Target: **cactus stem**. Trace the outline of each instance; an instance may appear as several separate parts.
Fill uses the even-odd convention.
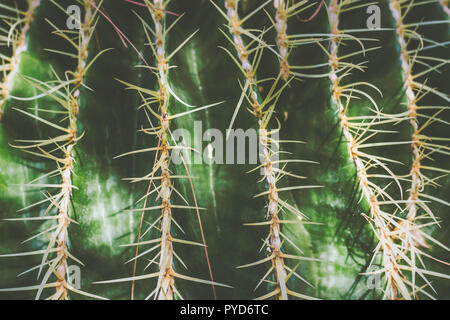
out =
[[[259,143],[262,155],[262,165],[264,175],[261,181],[265,180],[267,184],[267,190],[255,196],[256,197],[263,195],[267,197],[267,203],[269,222],[269,234],[266,240],[271,254],[268,258],[261,260],[255,264],[271,261],[272,266],[267,274],[263,278],[260,283],[273,271],[276,287],[271,293],[259,298],[263,299],[273,297],[278,300],[288,300],[289,295],[296,296],[287,288],[287,282],[289,278],[282,250],[283,243],[281,229],[282,222],[279,218],[280,208],[285,208],[302,219],[303,215],[294,208],[279,198],[279,191],[305,188],[309,187],[292,187],[279,189],[276,185],[278,180],[276,175],[287,175],[297,178],[305,178],[284,171],[274,167],[274,164],[279,162],[273,160],[274,153],[271,149],[272,145],[277,145],[278,141],[272,141],[271,135],[280,130],[267,131],[267,127],[272,115],[279,96],[292,80],[289,76],[289,70],[281,68],[280,72],[273,84],[266,98],[262,100],[259,94],[256,73],[264,48],[268,48],[262,40],[263,31],[259,37],[255,37],[242,27],[243,22],[265,6],[268,2],[264,3],[244,18],[240,19],[238,13],[239,0],[225,0],[225,13],[212,2],[227,20],[232,39],[225,34],[235,48],[238,57],[237,61],[232,54],[225,49],[238,65],[246,79],[241,98],[237,106],[230,125],[231,128],[244,97],[252,107],[251,111],[258,121],[259,133]],[[284,15],[288,16],[288,10],[283,11],[283,8],[278,8],[281,10],[277,16],[278,25],[285,24],[280,31],[284,33],[285,40],[287,40]],[[251,50],[245,45],[242,35],[246,35],[257,42],[257,48]],[[276,54],[287,63],[287,42],[279,42],[281,54]],[[286,80],[284,85],[276,91],[280,79]],[[253,64],[250,61],[250,52],[254,52]],[[275,5],[283,5],[276,1]],[[266,108],[270,102],[270,107]],[[254,265],[250,264],[242,267]]]
[[[59,249],[58,254],[59,262],[56,268],[58,276],[55,298],[56,297],[60,300],[68,300],[68,288],[66,280],[67,274],[67,262],[68,242],[69,236],[68,229],[70,222],[69,206],[72,195],[72,176],[74,160],[74,149],[77,139],[77,116],[79,112],[79,108],[80,88],[83,83],[87,65],[89,41],[93,32],[93,9],[92,2],[97,0],[84,0],[85,10],[84,21],[79,32],[78,63],[76,72],[73,73],[75,90],[69,99],[69,126],[68,131],[71,135],[68,140],[69,144],[65,150],[64,166],[61,174],[63,181],[61,190],[62,198],[59,206],[61,219],[59,219],[60,231],[58,236],[57,243]]]
[[[246,78],[248,82],[248,89],[250,93],[251,104],[253,109],[254,114],[258,119],[260,121],[262,117],[262,113],[261,106],[258,100],[258,88],[257,83],[255,77],[255,71],[252,67],[252,65],[249,60],[249,53],[245,47],[243,39],[241,35],[242,34],[241,21],[239,20],[239,16],[237,12],[237,8],[239,0],[225,0],[225,6],[227,10],[227,19],[228,17],[230,31],[233,37],[233,41],[235,45],[242,68],[244,71]]]
[[[290,68],[288,61],[288,47],[289,43],[287,33],[287,22],[288,14],[286,5],[285,0],[274,0],[274,7],[276,8],[275,23],[275,27],[277,31],[277,44],[281,58],[280,63],[280,72],[283,80],[285,81],[289,80]]]
[[[424,48],[423,44],[425,39],[409,27],[427,23],[413,24],[405,24],[404,20],[406,14],[416,3],[412,0],[406,3],[398,0],[389,0],[389,7],[394,19],[397,39],[399,45],[400,63],[406,99],[407,110],[402,115],[409,123],[412,129],[411,140],[412,162],[409,175],[411,184],[407,205],[407,217],[395,230],[399,232],[397,237],[402,244],[403,254],[410,257],[413,263],[412,284],[413,296],[416,292],[416,282],[415,259],[421,255],[420,247],[430,248],[426,241],[427,236],[420,221],[425,216],[417,213],[423,208],[426,216],[434,220],[434,224],[439,224],[435,216],[422,199],[429,197],[423,193],[428,180],[423,171],[428,169],[435,170],[431,167],[424,166],[422,162],[427,157],[426,150],[434,152],[447,147],[429,143],[428,140],[446,140],[428,137],[422,132],[431,121],[421,126],[419,120],[421,108],[417,105],[423,95],[432,92],[448,101],[447,97],[436,90],[428,87],[416,79],[449,62],[438,58],[434,60],[441,63],[418,74],[414,74],[414,62],[421,62],[422,57],[419,53]],[[407,50],[412,36],[418,39],[419,45],[416,50]],[[440,109],[430,119],[438,120],[437,116],[444,109]],[[430,285],[422,273],[418,272],[425,281]],[[397,259],[402,261],[403,257],[398,255]],[[407,7],[404,13],[402,7]],[[445,9],[445,3],[441,2]]]
[[[263,126],[262,115],[263,117],[262,108],[258,98],[258,89],[255,77],[255,71],[249,60],[249,54],[241,36],[242,31],[241,22],[237,10],[239,0],[225,0],[230,31],[232,34],[234,42],[243,70],[245,71],[254,114],[258,121],[260,127],[259,134],[259,139],[263,154],[264,160],[264,172],[265,178],[268,184],[268,212],[271,219],[269,244],[272,251],[272,267],[275,275],[277,286],[277,294],[274,296],[279,300],[288,300],[286,281],[287,281],[287,275],[281,249],[282,243],[280,236],[280,225],[278,222],[278,211],[279,207],[278,198],[278,193],[276,185],[275,173],[272,167],[271,159],[271,155],[267,130]]]
[[[156,293],[159,300],[173,300],[175,289],[175,272],[173,268],[173,246],[171,234],[171,224],[172,220],[171,203],[171,199],[172,185],[169,168],[170,155],[169,150],[168,133],[170,120],[168,116],[168,108],[169,92],[167,88],[167,78],[168,66],[165,51],[165,44],[164,29],[161,21],[163,20],[165,8],[162,0],[154,0],[154,5],[151,10],[155,28],[155,49],[158,67],[159,95],[159,108],[161,113],[160,120],[160,131],[161,151],[159,160],[161,168],[161,187],[159,193],[161,196],[161,204],[162,208],[161,213],[161,246],[159,268],[159,275]]]
[[[338,75],[337,71],[340,66],[340,57],[338,56],[339,36],[341,32],[338,27],[340,7],[337,0],[331,0],[329,8],[330,27],[331,43],[330,47],[329,64],[331,71],[329,76],[332,86],[332,99],[338,110],[341,128],[348,146],[349,157],[356,167],[359,184],[363,196],[369,205],[370,211],[370,218],[374,225],[374,231],[379,241],[376,252],[382,251],[382,261],[387,281],[387,287],[386,294],[392,299],[396,299],[398,295],[397,291],[400,289],[405,299],[410,299],[409,294],[403,283],[399,266],[396,260],[396,245],[393,241],[390,228],[384,217],[386,214],[381,210],[376,193],[373,188],[373,184],[368,179],[368,175],[366,165],[361,157],[363,155],[359,150],[360,144],[359,139],[354,136],[351,130],[351,126],[347,116],[347,107],[342,101],[343,87],[339,84],[343,75]]]
[[[400,46],[400,57],[403,79],[405,88],[408,107],[409,119],[413,131],[412,136],[412,142],[411,146],[413,155],[413,161],[410,172],[412,181],[409,199],[411,202],[408,206],[408,213],[407,218],[411,223],[415,220],[417,213],[417,207],[416,202],[419,198],[419,194],[423,184],[420,171],[422,155],[420,149],[420,144],[419,125],[417,115],[417,97],[414,90],[414,85],[412,79],[412,65],[410,65],[411,57],[409,56],[405,34],[406,27],[403,23],[400,2],[395,0],[391,0],[389,5],[394,18],[396,22],[396,30],[397,36]]]
[[[146,0],[145,4],[148,8],[154,24],[154,30],[151,31],[155,38],[153,42],[147,30],[148,24],[138,15],[143,25],[147,39],[156,58],[157,67],[149,68],[158,79],[158,91],[152,91],[118,80],[129,88],[138,91],[146,110],[159,120],[159,126],[140,130],[146,134],[158,136],[158,147],[133,151],[121,155],[118,157],[149,151],[157,151],[154,165],[151,173],[142,178],[130,178],[131,182],[146,180],[160,180],[160,185],[150,193],[150,186],[147,193],[141,200],[145,199],[143,209],[128,210],[134,212],[141,212],[151,210],[160,210],[161,215],[143,235],[139,237],[136,248],[141,244],[140,239],[159,221],[161,236],[158,240],[159,244],[155,248],[161,249],[146,267],[145,270],[159,257],[157,286],[146,298],[154,297],[160,300],[171,300],[182,298],[175,286],[175,279],[180,278],[212,285],[215,298],[215,285],[222,285],[213,281],[211,268],[200,218],[195,193],[189,172],[183,158],[182,159],[188,176],[172,176],[169,168],[171,156],[169,151],[183,148],[176,145],[171,145],[172,136],[170,129],[171,120],[217,105],[217,103],[170,116],[169,101],[172,96],[185,106],[194,107],[179,99],[170,86],[168,78],[169,67],[169,61],[186,43],[195,33],[189,37],[170,54],[166,55],[166,46],[165,37],[168,30],[165,26],[166,7],[170,1],[154,0]],[[188,209],[197,210],[203,244],[210,274],[211,281],[197,279],[176,273],[174,269],[174,257],[184,264],[174,251],[173,242],[178,242],[193,245],[199,245],[193,242],[172,238],[172,222],[181,229],[172,216],[172,209]],[[173,204],[172,190],[174,191],[186,202],[183,196],[173,185],[173,179],[188,178],[191,184],[195,206]],[[158,196],[161,200],[161,204],[150,208],[146,207],[148,196],[154,192],[158,192]],[[136,249],[136,255],[132,260],[136,261],[140,257],[153,250],[152,249],[138,255]],[[134,267],[133,276],[122,281],[133,281],[141,279],[134,276],[135,269]],[[143,94],[151,94],[152,99],[146,99]],[[154,174],[160,170],[160,176],[154,178]],[[157,105],[158,111],[153,110],[152,104]],[[132,294],[134,298],[134,285],[132,285]],[[178,17],[172,26],[180,19]],[[117,279],[110,282],[117,282]]]
[[[281,249],[282,243],[280,233],[281,235],[281,226],[278,215],[279,213],[278,193],[275,181],[275,173],[272,166],[271,156],[270,156],[267,132],[266,130],[260,130],[260,143],[263,147],[264,165],[264,172],[268,186],[269,191],[268,196],[268,212],[271,219],[269,244],[272,251],[272,265],[279,290],[279,292],[276,296],[276,299],[281,300],[288,300],[287,285],[286,287],[287,277],[283,256]]]
[[[403,221],[402,226],[406,231],[400,234],[404,249],[411,252],[416,251],[416,247],[430,247],[425,241],[422,229],[413,230],[417,214],[418,206],[419,196],[423,187],[424,181],[421,172],[421,160],[423,156],[420,145],[421,136],[418,129],[420,129],[417,114],[417,107],[416,103],[418,100],[414,90],[414,86],[412,72],[411,58],[408,52],[407,43],[405,35],[407,28],[403,22],[400,2],[395,0],[391,0],[389,5],[396,24],[396,29],[397,37],[400,47],[400,58],[403,78],[406,94],[409,121],[412,128],[412,142],[411,146],[413,158],[410,174],[411,178],[411,188],[409,194],[407,210],[408,209],[407,220]],[[413,283],[415,283],[414,274],[413,276]]]
[[[79,30],[77,52],[77,68],[75,72],[66,72],[74,78],[62,81],[54,71],[54,75],[58,80],[51,83],[46,83],[24,76],[24,80],[42,93],[41,97],[48,96],[61,106],[63,111],[57,113],[65,114],[64,120],[68,120],[68,128],[64,127],[35,115],[19,109],[16,109],[26,115],[63,133],[57,137],[46,140],[19,140],[30,145],[22,146],[13,146],[35,155],[55,161],[58,167],[57,169],[28,184],[29,187],[38,187],[59,188],[59,193],[53,196],[46,196],[46,199],[30,206],[27,208],[46,202],[50,203],[44,215],[54,208],[58,210],[58,216],[45,217],[57,220],[57,225],[36,236],[39,236],[54,230],[50,239],[47,249],[43,251],[42,263],[39,267],[38,279],[44,266],[48,264],[48,269],[37,289],[36,299],[39,299],[44,288],[55,286],[55,293],[49,298],[55,300],[68,300],[70,291],[89,297],[101,298],[72,287],[68,282],[68,261],[71,259],[82,265],[82,263],[69,253],[69,224],[74,221],[70,217],[70,206],[73,189],[77,189],[72,182],[72,178],[75,160],[74,153],[75,146],[82,137],[77,135],[77,118],[79,110],[80,89],[84,81],[84,76],[91,63],[87,65],[89,39],[92,37],[94,16],[91,6],[92,0],[85,0],[86,12],[83,28]],[[41,179],[51,177],[59,174],[61,180],[58,185],[34,183]],[[50,253],[56,253],[56,257],[48,263],[47,259]],[[46,283],[52,275],[56,276],[56,281],[50,284]],[[59,32],[61,37],[72,42],[64,32]],[[56,148],[47,152],[45,148],[55,144]],[[28,151],[33,148],[37,149],[39,152]],[[30,217],[23,220],[32,220],[37,218]],[[53,154],[59,152],[63,155]],[[33,4],[39,4],[35,0]],[[57,3],[53,3],[61,9]],[[57,28],[51,23],[52,27]]]
[[[11,11],[17,12],[18,15],[22,15],[23,16],[16,19],[18,20],[11,24],[11,28],[6,38],[7,40],[7,45],[12,47],[12,56],[2,65],[0,65],[0,70],[5,75],[0,83],[0,121],[2,120],[4,104],[8,98],[13,85],[14,77],[18,71],[20,63],[20,57],[23,52],[27,50],[27,35],[34,18],[34,12],[40,4],[40,0],[28,0],[28,7],[26,12],[24,12],[11,8]],[[19,30],[15,29],[19,26]]]

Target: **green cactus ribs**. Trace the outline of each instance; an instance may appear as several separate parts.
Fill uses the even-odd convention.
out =
[[[394,0],[369,1],[357,0],[1,0],[0,13],[0,299],[86,300],[91,299],[149,300],[259,299],[266,300],[374,299],[401,300],[450,298],[449,267],[449,172],[449,6],[448,1]]]

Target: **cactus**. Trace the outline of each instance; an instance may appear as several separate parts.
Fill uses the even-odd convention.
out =
[[[9,55],[2,56],[2,65],[1,70],[3,74],[3,79],[0,88],[0,93],[1,97],[0,104],[0,121],[3,113],[3,106],[8,97],[13,85],[12,81],[20,63],[20,57],[21,53],[27,50],[27,34],[34,17],[34,12],[40,4],[39,0],[29,0],[25,11],[13,6],[2,5],[2,9],[7,13],[5,16],[5,24],[8,26],[3,30],[2,39],[2,43],[5,43],[11,49]]]
[[[359,0],[194,0],[4,0],[0,6],[0,69],[3,75],[0,86],[0,299],[8,299],[276,299],[449,299],[448,218],[444,212],[450,205],[448,195],[448,69],[449,19],[447,1],[389,0],[370,2]]]

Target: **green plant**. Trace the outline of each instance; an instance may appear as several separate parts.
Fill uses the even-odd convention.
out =
[[[6,55],[2,55],[2,61],[1,70],[3,75],[3,79],[0,88],[0,121],[3,113],[3,106],[8,98],[10,90],[12,89],[12,81],[20,63],[20,59],[21,53],[27,49],[26,37],[34,17],[34,12],[40,4],[40,0],[31,0],[27,2],[27,7],[25,11],[21,10],[15,6],[8,6],[3,4],[1,7],[5,13],[2,17],[6,23],[2,31],[1,42],[10,48],[10,52]]]
[[[444,212],[448,206],[448,92],[448,7],[445,1],[389,0],[370,3],[357,0],[328,1],[252,0],[130,0],[114,1],[92,0],[9,0],[0,6],[1,70],[4,76],[0,89],[0,202],[2,222],[0,226],[0,298],[68,299],[91,298],[134,299],[267,298],[283,299],[402,299],[448,298],[448,220]],[[368,20],[380,18],[381,27],[371,28]],[[19,249],[17,242],[27,239]]]

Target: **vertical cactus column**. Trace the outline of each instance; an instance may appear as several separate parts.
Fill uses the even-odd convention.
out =
[[[157,79],[157,90],[151,90],[133,85],[120,80],[128,89],[137,90],[142,100],[142,106],[158,120],[159,125],[155,126],[150,122],[151,128],[141,130],[146,134],[156,136],[158,140],[158,146],[129,152],[117,157],[146,152],[156,151],[155,159],[151,172],[144,177],[132,178],[131,182],[150,181],[150,188],[156,179],[161,183],[153,189],[149,188],[145,196],[140,199],[145,200],[143,209],[131,209],[132,212],[159,211],[160,215],[142,235],[141,238],[153,228],[157,228],[160,236],[155,239],[143,241],[139,238],[136,243],[129,244],[129,246],[137,246],[158,243],[150,249],[138,254],[128,262],[134,261],[143,256],[157,249],[160,251],[150,260],[149,267],[159,258],[158,271],[141,276],[97,282],[98,283],[112,283],[157,278],[156,288],[145,299],[174,300],[183,298],[176,286],[176,278],[217,286],[227,286],[213,281],[211,267],[210,270],[210,281],[195,278],[181,274],[175,270],[175,258],[179,261],[181,265],[186,266],[179,256],[175,253],[173,243],[178,243],[206,247],[201,224],[200,227],[203,243],[199,243],[175,238],[173,229],[174,225],[182,230],[173,215],[174,210],[199,210],[194,193],[195,206],[190,206],[185,197],[175,187],[175,179],[188,179],[192,182],[190,174],[185,165],[186,176],[171,174],[171,152],[175,152],[188,147],[178,146],[172,137],[170,126],[171,120],[217,105],[215,104],[197,108],[186,103],[175,94],[169,82],[170,59],[187,43],[196,32],[189,37],[171,53],[166,52],[166,39],[168,30],[166,26],[166,8],[170,1],[156,0],[145,0],[145,4],[153,21],[153,28],[141,16],[137,15],[143,26],[147,40],[156,59],[157,67],[151,67],[142,55],[141,58],[148,69]],[[182,104],[194,108],[189,111],[175,114],[169,104],[172,97]],[[151,207],[147,207],[147,199],[153,192],[157,192],[156,200],[161,204]],[[173,195],[174,191],[186,204],[177,204]],[[209,265],[209,257],[205,249],[206,259]],[[183,161],[187,160],[179,153]],[[170,26],[175,26],[178,19]],[[159,223],[160,227],[155,226]]]
[[[449,140],[445,138],[428,136],[425,131],[430,124],[440,120],[440,114],[448,107],[442,106],[429,106],[428,109],[435,109],[435,113],[431,117],[425,113],[419,103],[426,94],[434,95],[448,103],[450,99],[447,95],[428,85],[420,79],[448,64],[448,60],[437,57],[431,57],[422,53],[425,41],[435,42],[427,39],[418,33],[417,27],[424,26],[430,23],[448,23],[448,21],[425,21],[417,23],[405,23],[405,18],[410,9],[417,5],[414,0],[403,1],[395,0],[389,0],[389,7],[395,22],[396,36],[399,48],[400,63],[407,110],[399,116],[410,123],[411,131],[411,145],[412,161],[409,174],[410,184],[407,206],[407,215],[397,228],[398,238],[403,247],[404,255],[396,257],[398,260],[411,259],[411,264],[408,268],[412,273],[411,286],[414,294],[422,289],[416,286],[416,274],[426,281],[427,285],[432,286],[425,276],[427,272],[416,265],[416,257],[420,260],[422,255],[427,256],[420,248],[431,248],[426,239],[436,244],[441,245],[424,231],[425,226],[439,224],[437,219],[427,202],[438,202],[450,205],[441,200],[425,193],[427,185],[438,186],[426,172],[435,172],[449,174],[449,170],[424,164],[430,160],[429,155],[436,152],[448,155],[449,147],[441,143]],[[424,70],[419,72],[415,70],[417,64],[427,66]],[[421,118],[430,119],[423,124],[419,123]],[[446,276],[435,272],[435,276]],[[446,5],[442,2],[444,9]]]
[[[382,272],[386,275],[387,285],[385,296],[393,299],[397,299],[399,289],[406,300],[410,298],[408,290],[405,285],[401,273],[396,257],[398,253],[398,249],[391,235],[391,229],[390,225],[394,219],[392,214],[389,214],[381,209],[380,203],[382,203],[378,198],[378,194],[384,195],[385,193],[381,192],[381,188],[369,180],[370,175],[366,168],[373,166],[371,162],[381,165],[380,160],[361,151],[364,147],[370,147],[369,144],[361,144],[360,141],[364,141],[361,136],[355,135],[358,131],[363,133],[368,130],[367,125],[354,122],[358,117],[352,118],[347,115],[348,106],[351,102],[353,92],[359,92],[354,84],[348,85],[341,85],[342,78],[352,69],[359,67],[341,62],[338,50],[340,42],[348,38],[343,31],[339,30],[339,15],[341,8],[337,0],[331,0],[329,7],[330,33],[330,39],[329,66],[331,70],[329,77],[332,87],[332,100],[333,104],[337,109],[341,129],[346,142],[350,159],[354,164],[356,168],[360,188],[363,197],[368,203],[370,215],[367,219],[372,223],[375,234],[378,240],[378,244],[375,251],[382,254]],[[381,115],[377,115],[373,118],[367,117],[366,119],[374,119],[370,126],[376,125],[377,119],[384,120]],[[367,157],[369,161],[363,159]]]
[[[407,46],[407,40],[405,36],[407,29],[403,22],[401,7],[402,2],[394,0],[390,0],[389,4],[392,14],[395,20],[397,37],[400,47],[400,57],[402,72],[402,76],[404,84],[407,103],[409,121],[412,128],[412,133],[411,138],[412,142],[411,146],[413,158],[410,174],[411,176],[411,188],[409,192],[407,220],[404,221],[403,226],[406,229],[417,229],[414,231],[415,237],[406,238],[411,232],[404,232],[405,239],[402,239],[407,250],[416,246],[421,246],[426,247],[425,239],[423,238],[421,229],[414,228],[417,215],[418,207],[419,195],[424,186],[423,185],[424,181],[421,172],[421,161],[423,154],[420,145],[421,136],[417,113],[418,111],[416,102],[418,101],[415,91],[414,85],[412,65],[410,64],[411,60]]]
[[[261,127],[260,132],[260,144],[262,147],[265,179],[268,185],[268,212],[270,219],[270,231],[269,244],[272,251],[271,254],[272,266],[277,284],[276,299],[281,300],[288,300],[287,276],[282,249],[283,242],[281,238],[281,221],[279,215],[279,207],[280,209],[278,190],[276,184],[275,170],[274,170],[272,162],[272,153],[270,150],[270,139],[266,129]]]
[[[21,142],[30,144],[16,147],[32,154],[55,162],[57,169],[37,179],[29,184],[30,187],[59,189],[58,194],[46,196],[46,200],[30,205],[26,209],[48,202],[49,205],[43,216],[35,218],[24,218],[20,220],[53,220],[57,222],[55,226],[37,236],[44,236],[51,232],[49,243],[46,250],[29,253],[33,254],[44,254],[39,269],[38,279],[45,265],[49,268],[43,277],[40,285],[30,288],[38,291],[35,299],[39,299],[45,288],[55,287],[56,291],[49,299],[58,300],[68,300],[70,291],[76,293],[90,297],[101,298],[82,291],[70,285],[68,281],[68,273],[69,261],[72,260],[80,264],[83,264],[69,252],[69,226],[73,221],[71,217],[71,209],[72,191],[77,188],[72,183],[75,159],[75,147],[82,135],[78,135],[77,124],[77,118],[79,111],[80,90],[89,67],[98,56],[94,58],[91,63],[87,64],[89,41],[92,37],[94,29],[94,21],[96,16],[93,12],[94,0],[84,0],[85,12],[84,21],[76,32],[75,38],[72,33],[61,30],[55,25],[49,22],[55,30],[57,35],[70,42],[74,47],[76,53],[66,53],[55,50],[55,52],[76,57],[76,71],[66,71],[67,78],[63,80],[55,73],[56,80],[48,83],[43,82],[38,79],[24,78],[29,84],[42,93],[38,96],[24,99],[28,100],[45,97],[61,108],[47,120],[38,115],[18,109],[17,110],[36,120],[41,124],[45,124],[62,133],[62,135],[46,140],[25,140]],[[68,122],[67,127],[63,127],[55,115],[63,114],[63,120]],[[40,182],[49,178],[60,180],[55,184]],[[58,215],[46,216],[52,209],[57,211]],[[56,278],[55,282],[47,283],[53,274]],[[58,3],[51,1],[65,13],[64,9]],[[47,261],[52,254],[56,254],[55,258]],[[25,288],[14,288],[13,290],[21,290]],[[8,256],[15,256],[21,254],[12,254]],[[29,151],[33,149],[37,151]]]
[[[59,208],[58,230],[60,231],[57,237],[57,245],[59,249],[57,253],[59,262],[56,268],[58,276],[55,298],[62,300],[67,300],[69,288],[66,281],[67,275],[68,244],[69,238],[68,228],[70,224],[70,203],[74,186],[72,184],[72,174],[74,167],[74,150],[77,140],[77,119],[79,108],[80,89],[83,83],[87,69],[88,48],[93,32],[94,24],[93,5],[97,0],[84,0],[84,7],[85,9],[84,20],[80,27],[78,35],[79,37],[77,54],[78,58],[76,71],[73,74],[73,94],[69,95],[68,107],[69,125],[68,131],[69,135],[67,142],[67,146],[63,148],[65,155],[61,174],[62,180],[61,192],[62,196]]]
[[[154,7],[152,11],[152,16],[155,28],[155,43],[158,73],[159,91],[159,108],[161,113],[160,120],[161,131],[159,136],[161,145],[160,147],[161,153],[160,157],[161,169],[161,187],[160,191],[162,208],[161,213],[161,252],[159,266],[159,270],[158,285],[160,288],[158,299],[163,300],[173,300],[175,288],[175,273],[173,269],[173,248],[171,232],[172,213],[171,210],[171,194],[172,190],[169,166],[170,157],[169,150],[168,133],[170,120],[168,116],[168,108],[169,98],[167,88],[168,81],[167,76],[168,68],[165,50],[165,40],[164,31],[162,23],[165,13],[165,5],[162,0],[154,0]]]
[[[275,295],[277,299],[287,300],[288,290],[286,285],[287,275],[285,268],[283,256],[281,249],[282,242],[280,238],[280,226],[278,214],[279,206],[278,202],[279,198],[276,183],[275,173],[272,167],[271,153],[269,144],[270,140],[269,134],[263,124],[263,115],[262,108],[258,98],[258,87],[255,77],[255,73],[249,60],[249,53],[245,47],[244,42],[241,36],[241,24],[237,10],[239,0],[225,0],[225,5],[229,22],[229,26],[242,67],[246,74],[248,86],[248,92],[251,98],[253,110],[254,114],[258,121],[259,127],[259,140],[263,155],[265,179],[268,185],[267,197],[268,203],[268,213],[271,219],[269,243],[271,250],[272,269],[275,275],[277,286],[276,294]]]
[[[9,95],[13,85],[14,77],[18,70],[20,62],[20,56],[27,48],[27,35],[34,18],[34,12],[40,4],[41,0],[27,0],[28,7],[27,10],[23,12],[14,8],[5,7],[8,11],[12,11],[13,14],[17,14],[18,18],[11,16],[11,28],[8,33],[10,34],[0,35],[0,43],[2,42],[11,48],[12,53],[10,57],[2,57],[2,65],[0,65],[0,70],[3,75],[3,77],[0,83],[0,122],[2,118],[4,105]]]
[[[286,33],[280,44],[282,66],[280,72],[266,97],[262,99],[258,91],[258,81],[255,75],[264,49],[269,48],[262,40],[263,31],[258,37],[253,35],[242,27],[242,23],[269,3],[266,2],[256,9],[245,18],[240,19],[238,12],[239,0],[225,0],[226,13],[224,12],[212,2],[227,20],[229,31],[232,37],[230,41],[235,48],[238,58],[238,64],[246,79],[242,94],[246,96],[258,125],[260,151],[262,155],[261,164],[258,168],[262,167],[265,182],[267,186],[266,190],[254,197],[266,196],[268,222],[249,224],[247,225],[269,225],[269,234],[267,238],[269,256],[257,262],[245,265],[240,267],[248,267],[270,261],[271,267],[258,284],[257,288],[269,275],[273,274],[276,286],[274,290],[259,298],[263,299],[274,297],[279,300],[287,300],[289,295],[306,299],[313,299],[311,297],[295,292],[287,287],[288,275],[287,270],[296,273],[286,265],[285,259],[289,258],[299,260],[316,260],[314,259],[289,255],[283,252],[283,245],[285,241],[293,243],[281,230],[281,225],[286,222],[280,218],[281,209],[294,214],[301,221],[304,217],[299,210],[279,198],[279,192],[288,190],[312,188],[318,186],[298,186],[282,188],[278,188],[279,175],[288,175],[295,178],[302,178],[278,168],[277,164],[291,161],[310,162],[305,160],[285,160],[273,161],[274,156],[277,152],[272,149],[280,143],[273,137],[279,133],[279,129],[268,130],[268,126],[280,95],[286,87],[289,82],[288,80],[280,89],[278,85],[280,78],[289,80],[289,68],[287,64],[287,54]],[[256,48],[251,49],[254,62],[250,62],[250,51],[245,44],[242,35],[250,37],[256,44]],[[235,116],[242,102],[239,102],[235,112]],[[280,31],[285,32],[285,25]],[[284,20],[278,24],[285,24]]]

